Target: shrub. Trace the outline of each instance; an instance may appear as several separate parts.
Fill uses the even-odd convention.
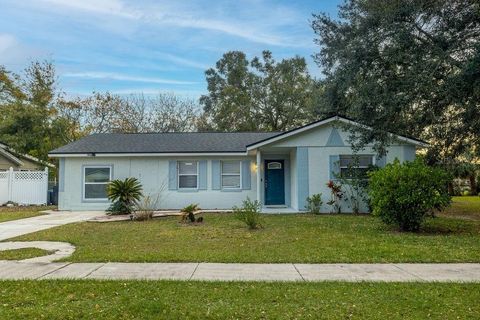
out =
[[[195,212],[201,210],[198,204],[191,204],[181,209],[182,217],[182,222],[186,222],[188,218],[192,223],[196,221],[195,218]]]
[[[236,207],[232,207],[235,218],[243,222],[247,225],[249,229],[257,229],[263,227],[261,214],[260,211],[260,202],[256,200],[257,201],[252,201],[248,196],[247,199],[243,201],[241,208]]]
[[[320,214],[320,210],[323,203],[322,198],[321,199],[322,195],[321,193],[317,194],[313,194],[312,196],[307,197],[306,202],[307,200],[306,210],[311,213],[314,214]]]
[[[112,214],[131,214],[135,205],[139,201],[142,196],[142,187],[140,183],[136,178],[131,177],[124,180],[113,180],[109,183],[107,191],[108,199],[114,203],[106,210]]]
[[[153,214],[156,208],[157,202],[157,200],[155,200],[150,196],[145,196],[136,204],[135,208],[135,212],[132,216],[132,220],[139,221],[144,221],[153,219]]]
[[[384,168],[370,173],[369,190],[369,194],[374,215],[379,216],[385,223],[398,226],[402,231],[414,231],[418,230],[428,214],[432,214],[436,210],[441,210],[450,204],[450,197],[448,193],[447,186],[451,179],[447,173],[439,168],[429,167],[419,160],[412,162],[406,162],[402,164],[397,160],[393,163],[388,165]]]
[[[107,210],[106,210],[108,214],[112,215],[129,214],[133,211],[131,207],[128,206],[124,203],[120,201],[116,201],[112,203]]]

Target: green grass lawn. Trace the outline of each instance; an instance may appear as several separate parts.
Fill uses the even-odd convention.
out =
[[[7,221],[20,219],[43,215],[40,211],[53,209],[55,207],[49,206],[27,206],[23,207],[0,207],[0,223]]]
[[[480,196],[461,196],[457,197],[453,197],[452,206],[440,214],[442,216],[446,216],[464,219],[475,220],[480,220]]]
[[[52,253],[51,251],[41,249],[37,248],[24,248],[20,249],[17,249],[0,251],[0,260],[20,260],[32,258],[42,256],[48,255]]]
[[[7,319],[202,319],[443,319],[477,319],[480,312],[480,284],[400,283],[343,283],[339,282],[305,283],[192,282],[172,281],[80,281],[8,281],[0,282],[0,319]]]
[[[77,247],[75,253],[66,260],[78,262],[98,262],[115,261],[138,262],[237,262],[273,263],[293,262],[314,263],[345,262],[480,262],[480,221],[471,221],[447,218],[430,218],[421,233],[401,233],[386,227],[376,218],[370,216],[338,215],[265,215],[265,229],[250,231],[230,214],[204,214],[205,222],[200,225],[185,225],[178,223],[178,218],[172,217],[143,222],[92,223],[88,222],[67,225],[19,237],[14,240],[45,240],[70,242]]]

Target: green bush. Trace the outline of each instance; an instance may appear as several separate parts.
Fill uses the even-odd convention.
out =
[[[260,205],[259,201],[253,201],[248,198],[242,202],[242,207],[238,208],[239,207],[233,207],[233,211],[235,218],[243,222],[247,225],[249,229],[257,229],[263,227],[261,214],[260,211]]]
[[[142,187],[140,183],[136,178],[131,177],[124,180],[113,180],[109,183],[107,191],[108,199],[114,203],[106,210],[111,214],[131,214],[136,204],[142,196]]]
[[[110,207],[106,210],[108,214],[112,215],[131,214],[133,210],[131,207],[120,201],[115,201],[109,206]]]
[[[313,214],[320,214],[320,210],[323,203],[322,198],[321,199],[322,195],[321,193],[317,194],[314,194],[308,197],[307,196],[306,202],[307,200],[307,204],[305,207],[307,211]]]
[[[428,166],[419,160],[412,162],[406,162],[402,164],[397,160],[393,163],[388,165],[384,168],[370,173],[369,190],[368,190],[374,215],[379,216],[385,223],[398,226],[402,231],[415,231],[419,229],[424,220],[427,215],[431,214],[436,210],[441,210],[449,205],[451,199],[448,193],[447,186],[451,179],[449,175],[442,169]]]

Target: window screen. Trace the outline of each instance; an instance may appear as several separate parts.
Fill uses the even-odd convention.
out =
[[[340,173],[342,177],[347,178],[362,178],[366,179],[368,177],[367,173],[370,168],[373,164],[373,155],[340,155]]]
[[[198,161],[178,161],[178,174],[179,188],[198,188]]]
[[[222,161],[222,188],[237,188],[237,189],[241,187],[241,162],[239,161]]]
[[[107,188],[108,184],[111,179],[111,167],[84,167],[84,199],[107,199]]]

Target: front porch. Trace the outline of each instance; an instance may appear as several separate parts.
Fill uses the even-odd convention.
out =
[[[257,198],[262,207],[262,213],[270,214],[277,213],[297,213],[303,211],[305,207],[305,200],[308,196],[308,157],[307,148],[301,147],[262,147],[251,151],[256,157],[256,182]]]

